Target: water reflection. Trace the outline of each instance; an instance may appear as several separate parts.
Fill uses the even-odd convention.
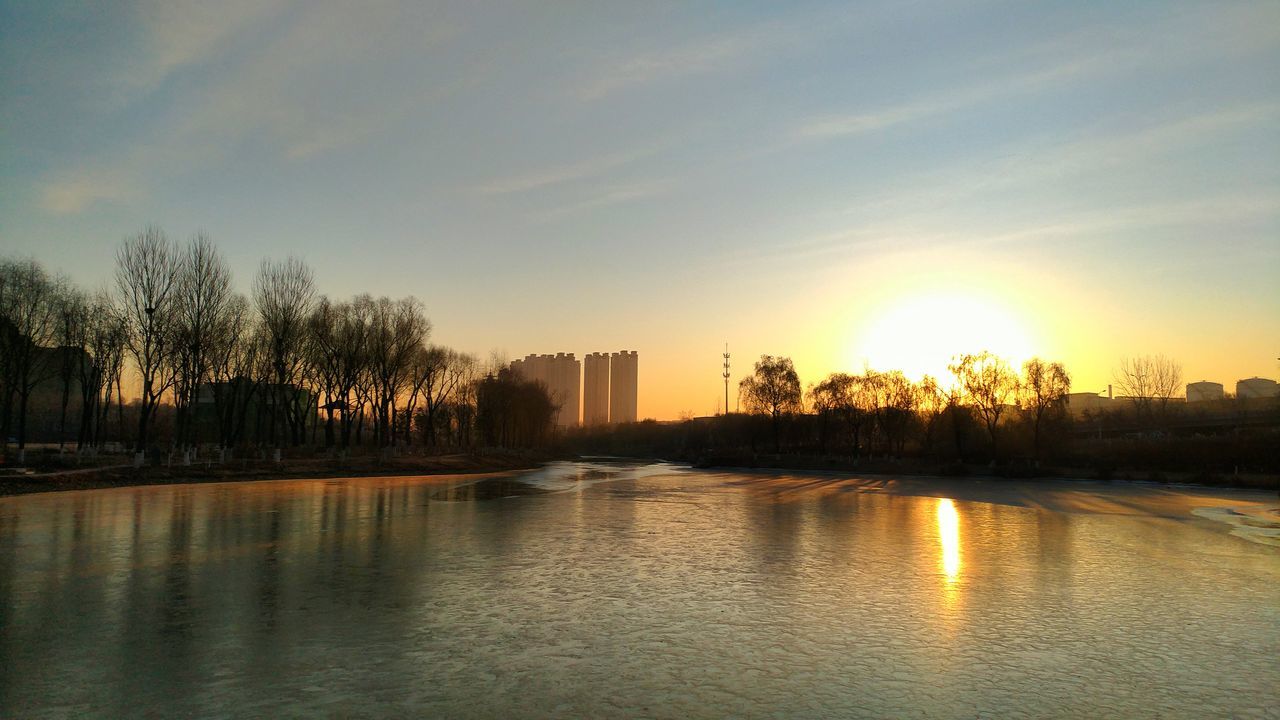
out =
[[[947,583],[954,583],[958,578],[961,568],[959,526],[959,517],[953,500],[945,498],[938,500],[937,513],[937,522],[939,538],[941,549],[941,563],[944,575]]]
[[[1192,523],[1056,513],[1006,505],[844,490],[824,476],[774,478],[670,468],[566,464],[478,483],[457,479],[379,478],[141,488],[0,499],[0,716],[31,718],[83,716],[696,717],[1112,716],[1216,717],[1262,715],[1280,680],[1273,657],[1280,644],[1280,555]],[[1153,596],[1177,613],[1151,613]]]

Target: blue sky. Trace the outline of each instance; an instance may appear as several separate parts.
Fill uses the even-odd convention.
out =
[[[220,244],[246,290],[261,257],[301,256],[311,264],[325,293],[419,295],[430,311],[437,341],[480,353],[638,349],[641,353],[641,414],[664,417],[715,410],[720,346],[727,340],[743,363],[763,352],[793,355],[807,381],[831,370],[893,365],[935,369],[946,357],[906,336],[940,328],[868,329],[928,292],[938,308],[972,307],[973,346],[1066,360],[1081,389],[1102,389],[1121,356],[1160,351],[1181,359],[1190,380],[1276,374],[1280,307],[1280,3],[526,3],[510,4],[260,2],[8,3],[0,5],[0,244],[6,254],[32,255],[89,287],[106,283],[119,240],[153,222],[180,241],[201,228]]]

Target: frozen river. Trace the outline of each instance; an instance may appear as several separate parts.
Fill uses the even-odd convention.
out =
[[[899,495],[884,483],[838,482],[829,477],[692,471],[673,467],[575,463],[492,480],[380,478],[127,488],[0,499],[0,717],[155,716],[368,717],[1280,717],[1280,549],[1230,535],[1230,526],[1183,511],[1148,512],[1139,500],[1094,487],[1098,501],[1059,488],[1056,503],[1086,498],[1065,512],[1023,501],[1041,491],[1024,485],[1017,504],[978,501],[969,493]],[[1220,494],[1218,504],[1257,499]]]

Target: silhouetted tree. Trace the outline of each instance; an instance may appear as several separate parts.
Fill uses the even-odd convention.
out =
[[[201,385],[208,380],[211,348],[216,342],[215,333],[226,330],[226,315],[232,296],[230,271],[207,234],[197,233],[181,256],[178,281],[175,293],[175,317],[172,326],[172,341],[176,368],[174,402],[176,413],[176,443],[183,446],[194,439],[191,426],[193,422],[192,413]]]
[[[87,349],[92,359],[88,377],[81,377],[82,393],[92,393],[96,407],[95,417],[90,420],[92,427],[85,428],[86,436],[81,440],[98,448],[105,439],[105,434],[114,398],[118,417],[117,436],[123,440],[124,429],[121,408],[120,387],[128,335],[127,322],[118,309],[118,305],[106,291],[101,291],[95,296],[89,317],[90,327]]]
[[[878,374],[878,382],[879,394],[882,399],[879,421],[885,435],[889,452],[901,455],[905,450],[906,439],[912,425],[918,403],[918,391],[915,385],[909,381],[901,371],[896,370]]]
[[[811,389],[810,396],[815,412],[829,415],[849,433],[852,452],[856,455],[860,452],[862,431],[872,416],[869,407],[870,399],[864,377],[843,373],[833,373]]]
[[[1050,363],[1037,358],[1033,358],[1024,363],[1020,406],[1029,414],[1033,428],[1033,445],[1035,460],[1040,462],[1042,454],[1042,429],[1046,419],[1055,414],[1062,414],[1065,410],[1065,399],[1070,390],[1070,377],[1062,363]]]
[[[926,453],[932,452],[935,444],[935,435],[939,422],[947,410],[949,403],[949,393],[940,387],[936,379],[929,375],[924,375],[918,386],[917,401],[917,406],[923,429],[922,447]]]
[[[258,379],[263,375],[265,351],[264,335],[254,322],[254,315],[247,298],[240,294],[232,294],[227,300],[223,312],[218,315],[210,335],[210,342],[206,350],[216,429],[219,441],[224,450],[232,448],[243,439],[250,405],[262,390]]]
[[[802,407],[801,385],[791,358],[762,355],[761,360],[755,363],[753,375],[744,378],[740,383],[740,391],[748,413],[769,415],[772,423],[775,451],[780,453],[780,426],[782,416],[801,411]]]
[[[1007,407],[1015,401],[1018,388],[1018,378],[1006,361],[984,350],[977,354],[960,355],[950,367],[956,378],[958,387],[962,389],[965,397],[981,415],[991,440],[993,456],[998,458],[997,430],[1000,418]]]
[[[60,451],[65,445],[67,418],[70,404],[72,381],[82,379],[87,354],[86,350],[90,308],[86,296],[66,282],[59,284],[55,292],[56,316],[56,327],[55,340],[58,355],[57,368],[61,392],[59,411],[58,439]],[[81,416],[86,412],[82,403]]]
[[[1121,394],[1129,397],[1133,403],[1140,420],[1151,421],[1158,417],[1163,420],[1169,401],[1175,396],[1182,383],[1182,369],[1180,364],[1162,355],[1148,355],[1135,358],[1124,358],[1115,374],[1115,381]]]
[[[430,331],[430,323],[426,317],[421,304],[416,298],[408,297],[396,301],[383,297],[374,303],[369,332],[368,348],[369,370],[372,381],[371,386],[378,427],[378,443],[383,446],[395,445],[396,409],[398,399],[410,384],[410,368],[415,355],[422,347]]]
[[[545,444],[551,435],[556,409],[545,386],[541,383],[524,379],[507,368],[502,368],[495,374],[487,375],[476,383],[476,425],[482,443],[493,446],[515,448],[533,448]]]
[[[117,252],[116,286],[126,329],[127,346],[141,378],[141,390],[136,451],[143,452],[147,448],[149,424],[163,394],[174,382],[168,342],[176,313],[174,296],[181,268],[178,252],[159,228],[149,227],[140,234],[124,241]]]
[[[27,420],[30,396],[37,385],[54,372],[41,350],[57,336],[59,298],[56,284],[36,261],[5,261],[0,266],[0,364],[4,382],[2,442],[7,450],[14,413],[16,408],[18,461],[22,462],[25,455]]]
[[[306,359],[305,344],[306,323],[314,297],[314,283],[311,269],[299,260],[291,257],[282,262],[263,260],[254,284],[253,295],[267,343],[268,364],[271,370],[271,382],[268,395],[270,416],[269,441],[278,445],[277,432],[279,413],[283,410],[294,445],[302,442],[303,405],[297,386]]]

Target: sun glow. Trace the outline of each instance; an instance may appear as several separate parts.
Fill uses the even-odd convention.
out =
[[[958,578],[961,566],[960,553],[959,522],[958,512],[952,499],[940,499],[937,508],[937,520],[939,536],[941,547],[941,564],[947,583],[954,583]]]
[[[904,296],[875,314],[849,350],[850,359],[855,365],[862,362],[876,370],[901,370],[914,380],[928,373],[941,380],[949,377],[948,365],[957,354],[988,350],[1006,359],[1016,367],[1035,353],[1035,343],[1018,313],[996,299],[961,290],[928,292]]]

